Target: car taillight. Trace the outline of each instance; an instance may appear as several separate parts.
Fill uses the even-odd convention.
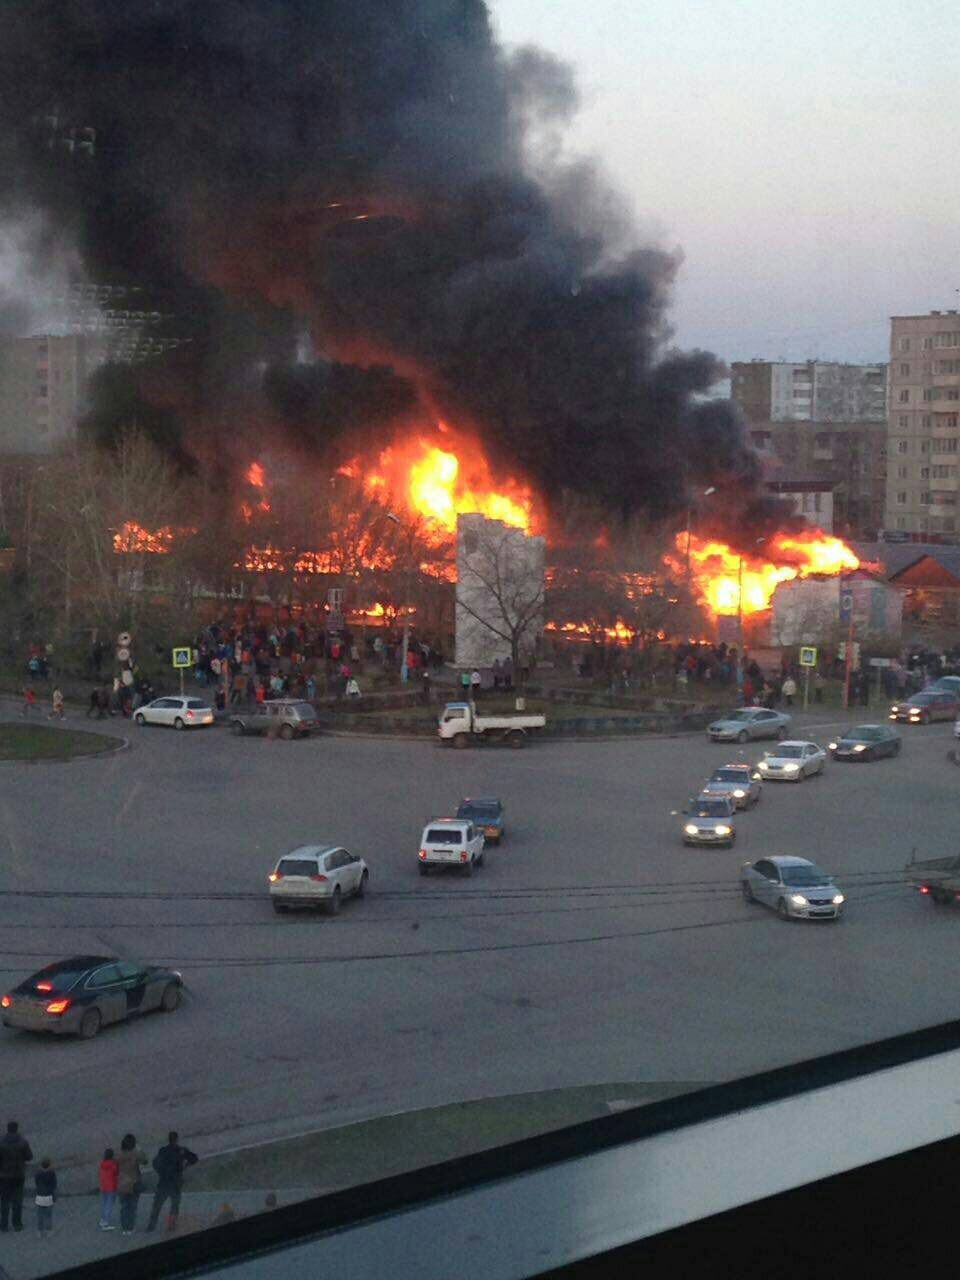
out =
[[[419,851],[419,859],[426,859],[427,855],[427,851],[422,848]]]
[[[283,877],[281,872],[274,872],[270,873],[268,878],[270,882],[275,882]]]
[[[464,851],[460,856],[461,863],[466,863],[467,859],[467,855]]]
[[[186,713],[186,717],[189,718],[193,718],[193,714],[195,714],[191,711],[189,709]]]
[[[327,878],[325,875],[319,874],[314,874],[310,876],[311,880],[321,882],[326,882]]]
[[[11,1007],[12,1003],[12,998],[9,994],[5,994],[0,1001],[0,1007],[5,1008]]]
[[[46,1013],[56,1015],[61,1014],[71,1007],[72,1001],[68,998],[63,998],[49,1003],[46,1008]]]
[[[925,885],[921,885],[919,888],[919,892],[925,894],[930,892],[929,887]]]

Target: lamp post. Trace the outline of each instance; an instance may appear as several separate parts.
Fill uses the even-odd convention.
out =
[[[401,683],[406,685],[409,676],[408,665],[409,635],[409,605],[410,583],[409,545],[408,544],[405,571],[403,577],[405,591],[404,616],[404,624],[402,646]],[[398,526],[402,530],[409,533],[401,519],[394,512],[388,512],[386,518]]]

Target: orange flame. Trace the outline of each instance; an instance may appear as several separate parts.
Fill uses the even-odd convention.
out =
[[[251,485],[258,488],[263,488],[265,483],[265,473],[262,464],[255,461],[250,466],[246,474],[246,478]]]
[[[691,536],[689,556],[691,584],[702,605],[713,615],[737,615],[742,596],[742,613],[748,615],[770,609],[774,591],[780,583],[817,574],[835,575],[856,570],[862,562],[843,541],[816,528],[792,535],[777,534],[763,544],[764,555],[736,551],[725,543]],[[664,562],[681,577],[686,574],[686,532],[676,535],[677,556],[667,555]]]
[[[174,534],[171,528],[165,527],[151,531],[132,521],[127,521],[120,529],[114,532],[113,541],[114,551],[120,553],[167,553],[173,540]]]

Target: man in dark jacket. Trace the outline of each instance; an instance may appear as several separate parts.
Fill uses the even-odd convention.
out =
[[[158,1181],[146,1230],[153,1231],[165,1203],[169,1200],[168,1230],[172,1231],[176,1229],[182,1190],[184,1170],[198,1162],[198,1158],[191,1150],[179,1145],[177,1132],[169,1132],[167,1145],[160,1148],[153,1161],[153,1167],[157,1174]]]
[[[26,1165],[34,1157],[28,1142],[20,1135],[17,1121],[8,1121],[6,1134],[0,1141],[0,1231],[7,1232],[11,1218],[14,1231],[22,1231],[22,1210]]]

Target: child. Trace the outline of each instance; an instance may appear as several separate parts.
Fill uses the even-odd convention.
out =
[[[51,700],[51,711],[48,719],[58,718],[62,720],[64,717],[64,697],[60,688],[55,688],[52,693]]]
[[[104,1156],[99,1166],[99,1183],[101,1195],[101,1211],[99,1225],[100,1230],[114,1230],[115,1228],[111,1221],[117,1196],[119,1167],[118,1163],[114,1157],[114,1148],[107,1148],[104,1152]]]
[[[37,1228],[39,1236],[52,1235],[52,1209],[56,1197],[57,1183],[57,1176],[51,1165],[50,1157],[44,1157],[41,1161],[41,1168],[35,1172],[35,1202],[37,1209]]]
[[[24,700],[22,710],[22,715],[28,719],[32,711],[36,706],[36,696],[33,688],[28,686],[23,689],[23,694]]]

